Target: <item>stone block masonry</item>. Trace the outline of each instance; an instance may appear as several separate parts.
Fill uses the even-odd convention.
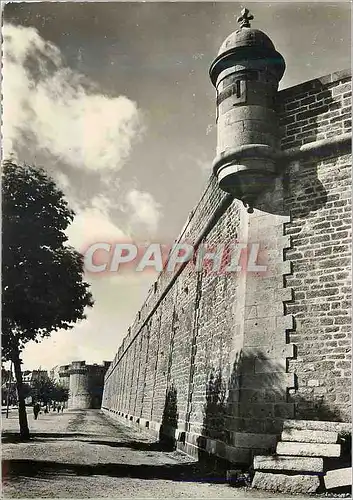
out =
[[[190,243],[215,245],[235,241],[260,244],[261,256],[268,268],[266,273],[226,273],[196,272],[191,262],[172,275],[163,271],[151,290],[106,374],[102,407],[110,415],[148,428],[158,436],[174,436],[180,449],[196,457],[213,454],[237,463],[250,465],[254,456],[274,451],[285,421],[295,419],[337,422],[351,422],[350,299],[351,222],[350,217],[351,170],[350,139],[350,76],[348,72],[340,72],[280,91],[276,97],[281,133],[281,150],[278,155],[278,177],[259,198],[254,213],[248,213],[238,200],[220,190],[213,176],[178,239]],[[315,490],[317,478],[302,476],[303,488]],[[326,434],[327,447],[335,447],[334,436]],[[318,446],[307,439],[306,446]],[[294,457],[289,468],[295,471]],[[338,432],[333,428],[321,429],[330,432]]]
[[[320,485],[320,482],[318,476],[312,475],[292,475],[265,473],[256,471],[252,485],[253,488],[267,490],[274,492],[293,494],[306,493],[304,494],[312,493],[316,493]]]
[[[324,479],[326,489],[330,490],[331,489],[345,487],[352,487],[352,467],[349,468],[345,468],[328,471]]]
[[[309,472],[323,473],[323,459],[318,457],[277,456],[255,456],[253,466],[254,470],[271,471],[286,471]]]
[[[291,476],[295,475],[302,493],[311,493],[314,486],[328,489],[346,485],[347,477],[344,466],[346,460],[345,453],[341,446],[342,441],[338,443],[339,435],[343,436],[346,431],[346,424],[336,422],[289,420],[285,420],[281,440],[277,445],[275,454],[271,456],[254,456],[253,468],[255,472],[252,483],[252,487],[272,490],[270,481],[274,480],[274,489],[278,484],[280,488],[288,487],[287,493],[291,491]],[[335,473],[339,476],[342,471],[340,479],[335,481]],[[304,480],[305,475],[312,479]]]
[[[283,432],[289,432],[293,433],[297,431],[317,431],[335,433],[342,435],[350,434],[352,430],[352,423],[345,423],[337,421],[322,421],[316,420],[312,421],[308,420],[284,420],[283,425]]]
[[[316,457],[340,457],[341,448],[339,444],[326,444],[308,442],[310,443],[299,442],[301,443],[293,442],[280,442],[277,444],[276,453],[279,455],[295,456]]]
[[[284,441],[302,442],[315,443],[337,443],[338,439],[338,433],[336,432],[325,431],[315,430],[302,430],[284,429],[281,435],[281,440]]]
[[[349,421],[351,414],[350,398],[351,386],[351,232],[351,154],[337,151],[334,156],[318,158],[312,155],[301,161],[292,161],[287,170],[288,182],[285,202],[291,214],[291,221],[285,225],[285,234],[291,237],[291,248],[285,251],[285,259],[292,263],[292,273],[285,277],[285,286],[293,290],[293,300],[285,303],[286,313],[294,316],[295,328],[289,332],[288,340],[297,346],[297,356],[289,360],[288,371],[297,375],[297,388],[290,391],[290,399],[296,406],[298,418]],[[288,148],[301,147],[308,142],[342,136],[351,131],[351,78],[349,72],[340,72],[307,83],[282,92],[282,110],[281,120],[284,132],[282,146]]]

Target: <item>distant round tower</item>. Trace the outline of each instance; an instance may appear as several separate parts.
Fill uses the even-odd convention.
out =
[[[276,51],[271,39],[261,31],[250,27],[250,22],[253,18],[247,9],[243,9],[242,14],[238,19],[241,28],[229,35],[222,45],[216,58],[210,67],[210,78],[217,91],[217,155],[213,164],[213,169],[221,189],[232,194],[251,209],[260,192],[266,189],[266,184],[272,183],[276,173],[276,156],[279,146],[277,115],[275,109],[275,101],[279,82],[283,75],[285,68],[284,58]]]
[[[70,367],[70,379],[69,392],[68,409],[89,409],[91,406],[91,397],[89,387],[89,378],[85,361],[73,361]]]

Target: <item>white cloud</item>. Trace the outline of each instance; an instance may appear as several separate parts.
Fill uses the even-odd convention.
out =
[[[161,216],[160,209],[160,204],[158,204],[150,193],[140,191],[133,189],[127,193],[126,198],[127,203],[130,210],[130,222],[133,224],[141,224],[145,225],[151,234],[154,234],[156,230]]]
[[[83,76],[66,67],[58,48],[41,37],[36,29],[8,25],[3,28],[4,43],[3,48],[3,148],[5,157],[16,151],[16,146],[25,139],[27,144],[40,150],[48,151],[53,155],[71,166],[86,168],[93,170],[110,169],[119,169],[130,152],[132,141],[142,132],[140,114],[135,103],[124,96],[111,98],[93,91],[93,83],[84,84]]]
[[[55,180],[59,187],[62,189],[66,190],[70,188],[70,181],[68,176],[62,172],[57,172],[55,175]]]
[[[69,176],[58,169],[52,175],[63,190],[72,207],[78,215],[69,229],[70,241],[75,247],[85,245],[98,237],[126,239],[125,230],[118,229],[110,217],[109,210],[113,207],[119,185],[116,173],[122,166],[131,149],[132,144],[142,131],[141,114],[135,103],[123,96],[111,98],[93,91],[93,84],[85,81],[83,76],[66,67],[59,49],[41,37],[36,29],[10,25],[3,27],[4,43],[3,72],[3,141],[4,155],[16,155],[16,149],[22,145],[29,156],[33,157],[33,153],[45,150],[53,157],[67,165],[75,168],[80,167],[83,176],[89,170],[99,173],[106,196],[99,195],[85,201],[83,210]],[[159,219],[159,206],[150,194],[132,190],[127,197],[131,215],[123,225],[137,224],[151,232],[155,232]]]
[[[109,212],[109,208],[110,204],[108,199],[103,196],[97,196],[92,201],[92,206],[79,212],[75,217],[73,222],[66,231],[69,244],[81,252],[84,252],[90,244],[100,242],[105,242],[109,243],[120,242],[129,240],[129,236],[110,219]]]

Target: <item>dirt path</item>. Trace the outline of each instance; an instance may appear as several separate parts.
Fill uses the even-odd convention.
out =
[[[17,427],[17,414],[12,412],[9,419],[3,419],[3,497],[8,498],[96,498],[100,497],[123,498],[191,498],[195,499],[274,498],[273,495],[245,488],[232,488],[225,484],[216,484],[205,477],[196,462],[181,453],[161,451],[155,441],[145,432],[112,421],[97,410],[69,411],[59,414],[40,415],[37,422],[29,415],[32,438],[30,442],[21,443],[16,439]],[[278,494],[275,498],[282,498]]]

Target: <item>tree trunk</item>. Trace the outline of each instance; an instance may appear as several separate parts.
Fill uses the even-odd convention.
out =
[[[12,366],[13,364],[11,360],[10,369],[10,374],[8,383],[7,396],[6,413],[6,418],[10,417],[9,416],[9,407],[10,397],[12,378]]]
[[[29,439],[30,436],[29,431],[26,411],[25,400],[21,368],[21,361],[19,356],[19,352],[16,347],[13,351],[13,356],[12,361],[13,361],[17,392],[18,394],[18,409],[20,432],[20,437],[24,440]]]

